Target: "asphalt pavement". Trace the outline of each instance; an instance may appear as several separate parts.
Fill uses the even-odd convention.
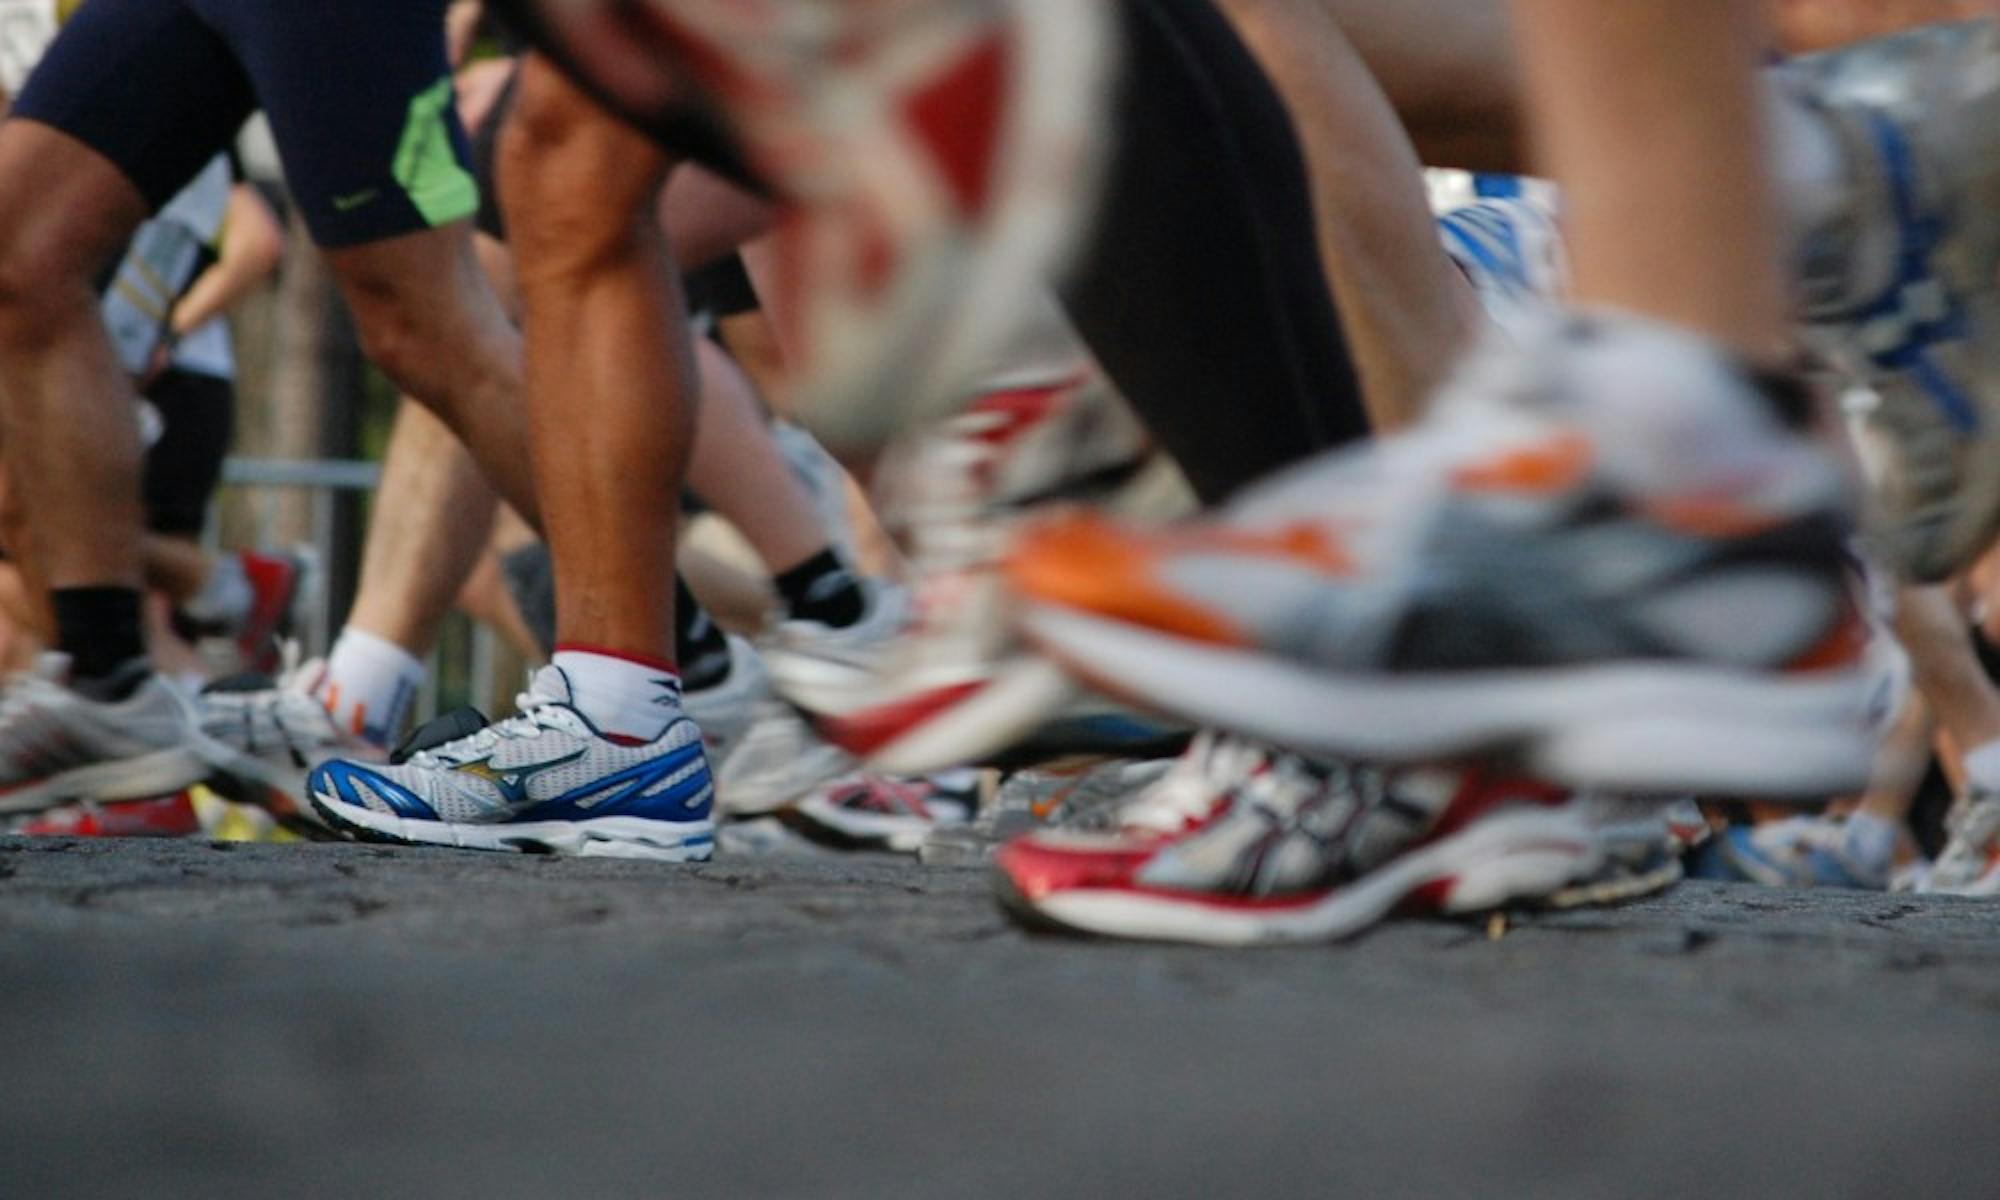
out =
[[[0,839],[0,1196],[1701,1196],[1992,1195],[2000,1159],[2000,902],[1690,884],[1626,908],[1518,918],[1497,940],[1485,926],[1402,920],[1349,945],[1235,952],[1066,940],[1017,932],[989,902],[982,872],[875,856],[745,859],[687,868],[333,846]]]

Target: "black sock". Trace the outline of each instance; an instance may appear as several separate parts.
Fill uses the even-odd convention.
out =
[[[71,658],[72,686],[100,700],[117,700],[131,694],[146,677],[144,640],[141,619],[141,596],[137,589],[114,587],[55,588],[51,596],[57,631],[57,648]],[[143,665],[141,670],[128,670],[135,662]]]
[[[844,628],[859,622],[866,610],[866,600],[859,581],[832,549],[828,548],[792,568],[774,576],[775,587],[787,606],[788,615],[794,619],[815,621],[833,628]]]
[[[684,691],[698,691],[717,685],[728,676],[731,664],[731,653],[725,633],[704,610],[677,573],[675,606],[676,624],[676,655]]]

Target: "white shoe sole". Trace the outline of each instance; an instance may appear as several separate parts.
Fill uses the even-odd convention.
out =
[[[714,851],[713,821],[672,822],[630,817],[605,817],[573,821],[481,825],[405,818],[349,804],[315,791],[312,806],[331,826],[366,840],[483,851],[682,862],[709,861]]]
[[[944,234],[909,268],[914,276],[896,305],[826,340],[797,401],[803,423],[829,445],[879,446],[912,423],[950,410],[965,399],[964,381],[1016,327],[1023,303],[1046,285],[1094,221],[1108,112],[1108,98],[1116,70],[1116,33],[1110,6],[1073,0],[1023,0],[1012,12],[1010,106],[994,154],[995,186],[1007,193],[994,201],[994,220],[984,229]],[[907,164],[896,160],[887,169],[908,170]],[[902,404],[884,403],[883,397],[904,397]]]
[[[167,796],[203,781],[211,771],[203,756],[192,746],[177,746],[141,755],[79,767],[0,794],[0,813],[32,813],[83,800],[107,803]]]
[[[715,802],[719,809],[736,818],[769,814],[800,798],[815,787],[854,769],[855,759],[844,751],[825,742],[802,747],[800,752],[783,760],[779,770],[766,767],[742,772],[740,777],[731,773],[729,760],[714,770]],[[748,752],[749,741],[742,747],[732,751],[732,755]],[[744,737],[752,740],[759,735],[755,726]],[[765,761],[764,756],[751,756],[752,761]]]
[[[868,769],[895,775],[918,776],[985,761],[1022,741],[1078,696],[1080,689],[1060,665],[1038,656],[1025,656],[1000,666],[979,691],[930,717],[875,750],[867,759]]]
[[[1731,793],[1766,796],[1821,796],[1859,788],[1867,782],[1875,745],[1866,720],[1866,672],[1857,670],[1801,678],[1686,664],[1622,663],[1503,672],[1337,675],[1262,653],[1200,643],[1061,608],[1036,606],[1022,618],[1025,632],[1094,683],[1167,712],[1313,754],[1387,762],[1425,762],[1491,752],[1516,752],[1531,773],[1561,784],[1642,793]]]
[[[1587,821],[1564,809],[1534,809],[1496,813],[1453,835],[1418,848],[1320,899],[1277,910],[1207,902],[1201,899],[1119,889],[1068,889],[1033,901],[1017,894],[1004,874],[999,875],[1002,901],[1036,919],[1081,932],[1127,938],[1231,946],[1336,941],[1351,937],[1376,924],[1419,888],[1443,887],[1436,910],[1449,916],[1488,911],[1513,903],[1543,899],[1599,872],[1605,856]]]

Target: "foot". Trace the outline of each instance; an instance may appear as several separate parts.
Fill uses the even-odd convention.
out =
[[[338,727],[318,695],[325,664],[316,658],[285,672],[279,679],[248,673],[212,683],[197,700],[199,722],[215,771],[208,783],[224,799],[264,809],[296,832],[313,835],[327,830],[310,803],[307,782],[310,769],[331,757],[378,764],[388,756],[383,748]]]
[[[405,761],[385,765],[347,760],[330,760],[311,771],[308,786],[313,807],[329,825],[361,840],[509,852],[654,859],[675,862],[708,860],[713,849],[712,785],[698,727],[683,716],[650,743],[630,744],[603,736],[569,702],[569,683],[559,670],[547,666],[517,700],[519,714],[410,754]]]
[[[1046,830],[1005,845],[996,859],[995,881],[1003,906],[1026,923],[1106,936],[1230,945],[1336,940],[1356,935],[1400,908],[1461,915],[1539,899],[1596,877],[1605,862],[1601,844],[1588,821],[1563,792],[1540,784],[1502,782],[1477,772],[1422,770],[1386,776],[1326,767],[1240,739],[1203,735],[1170,773],[1122,809],[1113,833]]]
[[[690,78],[710,93],[773,190],[794,202],[793,215],[773,235],[784,270],[777,282],[800,354],[801,406],[836,444],[877,445],[913,417],[956,402],[966,375],[1010,328],[1010,320],[1059,268],[1092,212],[1092,165],[1101,162],[1115,36],[1110,7],[1062,0],[911,0],[861,6],[833,0],[770,6],[708,0],[648,5],[648,16]]]
[[[140,660],[125,668],[139,680],[121,700],[99,701],[68,686],[66,655],[44,655],[34,671],[10,678],[0,696],[0,814],[37,812],[80,801],[106,803],[171,795],[203,780],[209,771],[189,703]]]
[[[1844,822],[1831,816],[1805,815],[1753,825],[1735,825],[1723,831],[1696,864],[1710,868],[1702,873],[1774,887],[1834,887],[1874,891],[1887,890],[1891,864],[1869,862],[1849,845]]]
[[[977,810],[978,782],[975,771],[957,771],[921,778],[907,779],[875,774],[854,774],[813,790],[794,805],[788,816],[793,826],[812,839],[848,848],[916,853],[936,831],[968,826]]]
[[[684,705],[704,733],[709,761],[713,763],[717,810],[731,817],[757,816],[781,809],[815,788],[853,769],[856,761],[847,752],[821,739],[799,711],[776,694],[758,652],[748,641],[730,636],[731,672],[714,686],[686,693]]]
[[[1929,893],[1984,896],[2000,894],[2000,796],[1974,793],[1947,821],[1948,842],[1915,890]]]
[[[1140,427],[1099,379],[1087,376],[986,394],[957,416],[893,449],[880,472],[884,519],[910,547],[908,590],[876,587],[866,619],[845,631],[794,620],[780,625],[764,650],[779,692],[810,714],[821,735],[886,773],[909,776],[994,760],[1031,741],[1034,754],[1143,752],[1183,734],[1088,697],[1057,666],[1022,644],[1010,621],[1011,599],[1000,571],[1000,561],[1027,517],[1061,503],[1091,500],[1122,510],[1161,506],[1163,465]]]
[[[1416,430],[1298,467],[1204,524],[1147,531],[1076,516],[1029,537],[1010,563],[1029,635],[1088,680],[1145,705],[1329,758],[1425,763],[1490,752],[1516,755],[1531,774],[1569,785],[1636,793],[1827,794],[1864,783],[1871,759],[1860,629],[1843,558],[1848,499],[1845,475],[1831,455],[1780,422],[1774,404],[1722,356],[1685,334],[1635,321],[1574,316],[1517,349],[1493,346],[1471,360]]]
[[[1775,71],[1773,82],[1836,134],[1850,166],[1844,191],[1819,180],[1805,206],[1824,215],[1802,234],[1802,287],[1811,339],[1851,382],[1861,385],[1857,426],[1874,482],[1875,526],[1891,556],[1918,580],[1944,579],[1989,545],[2000,526],[2000,228],[2000,57],[1992,21],[1934,26],[1797,61]]]

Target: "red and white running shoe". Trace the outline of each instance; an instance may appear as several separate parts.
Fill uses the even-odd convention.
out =
[[[22,822],[14,831],[24,836],[111,838],[143,837],[166,838],[189,836],[201,831],[202,825],[188,792],[182,791],[165,797],[104,804],[85,802],[40,813]]]
[[[1169,512],[1183,493],[1161,478],[1174,472],[1152,448],[1143,430],[1098,375],[1081,366],[1048,382],[991,390],[963,412],[891,451],[880,472],[884,521],[909,548],[907,587],[874,586],[864,620],[842,630],[803,620],[782,623],[762,649],[778,692],[810,714],[820,734],[886,773],[914,776],[989,759],[1026,739],[1061,732],[1067,749],[1115,753],[1159,742],[1159,726],[1090,699],[1062,669],[1022,643],[1013,625],[1013,601],[999,565],[1025,519],[1054,505],[1089,500],[1119,511]]]
[[[1070,0],[746,0],[576,0],[539,6],[548,30],[592,81],[642,111],[673,101],[676,75],[701,89],[737,135],[751,164],[792,207],[774,234],[777,268],[770,308],[796,354],[801,408],[821,437],[836,445],[877,445],[913,417],[940,412],[963,398],[968,374],[1013,317],[1061,266],[1092,214],[1115,60],[1114,6]]]
[[[848,776],[816,789],[796,802],[785,815],[791,824],[812,839],[848,848],[885,850],[916,854],[932,831],[966,825],[972,820],[978,804],[978,773],[961,770],[920,778],[901,778],[867,773]]]
[[[1026,923],[1097,935],[1229,945],[1340,940],[1358,934],[1397,910],[1463,915],[1544,899],[1597,875],[1606,860],[1601,842],[1568,793],[1533,781],[1508,780],[1479,770],[1423,769],[1387,775],[1324,767],[1238,739],[1203,734],[1176,768],[1123,811],[1116,833],[1049,831],[1029,834],[1003,847],[996,858],[996,888],[1003,906]]]

